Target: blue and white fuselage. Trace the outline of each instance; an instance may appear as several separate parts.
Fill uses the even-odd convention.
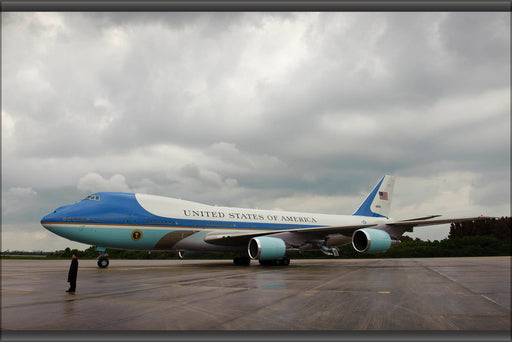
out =
[[[383,252],[398,242],[398,238],[406,231],[417,225],[437,224],[454,221],[430,220],[435,216],[396,222],[388,218],[394,181],[394,176],[384,176],[353,215],[334,215],[249,209],[213,206],[172,198],[137,193],[105,192],[94,193],[80,202],[61,207],[42,218],[41,223],[48,230],[67,239],[97,246],[100,251],[111,248],[142,250],[165,250],[211,252],[231,251],[241,255],[234,262],[240,264],[248,264],[251,259],[268,260],[287,265],[290,261],[285,255],[286,251],[295,250],[321,249],[324,253],[337,255],[336,247],[351,242],[356,250],[363,252]]]
[[[212,206],[171,198],[141,194],[113,192],[98,192],[77,203],[59,208],[44,217],[41,222],[44,227],[56,234],[75,241],[101,246],[116,248],[146,250],[165,250],[172,249],[195,250],[226,250],[203,241],[207,235],[213,233],[274,233],[298,229],[335,226],[344,224],[353,225],[372,223],[381,224],[385,222],[386,218],[365,217],[300,213],[296,212],[272,211]],[[179,240],[164,239],[168,234],[178,232],[188,236]],[[132,235],[133,230],[140,230],[141,236],[134,239]]]

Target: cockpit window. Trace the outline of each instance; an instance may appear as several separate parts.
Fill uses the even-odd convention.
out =
[[[83,199],[86,200],[94,200],[98,201],[100,200],[100,196],[98,195],[90,195],[85,198]]]

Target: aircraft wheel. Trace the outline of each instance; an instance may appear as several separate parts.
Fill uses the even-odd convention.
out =
[[[235,265],[246,266],[250,265],[250,258],[246,257],[235,257],[233,260],[233,262]]]
[[[259,263],[263,266],[287,266],[290,264],[290,260],[288,257],[284,257],[280,259],[266,260],[259,260]]]
[[[109,264],[109,260],[107,258],[101,257],[100,257],[97,262],[98,266],[101,268],[106,268]]]
[[[265,266],[274,266],[278,265],[279,261],[280,260],[259,260],[260,265]]]

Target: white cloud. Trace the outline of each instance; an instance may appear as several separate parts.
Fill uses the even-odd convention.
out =
[[[15,214],[22,215],[26,209],[30,206],[37,196],[37,192],[30,187],[12,187],[2,193],[2,216],[9,216]]]
[[[6,142],[7,140],[13,136],[15,125],[15,121],[11,115],[10,115],[6,112],[2,110],[2,142]]]
[[[471,190],[476,180],[480,177],[479,174],[472,172],[444,172],[434,176],[428,177],[400,177],[396,179],[392,210],[393,217],[398,218],[411,218],[415,216],[422,216],[434,214],[440,214],[452,216],[467,213],[474,213],[479,207],[474,204],[470,195]],[[481,215],[478,212],[476,216]]]
[[[229,167],[236,168],[249,168],[254,167],[254,163],[245,155],[238,149],[234,143],[219,142],[213,144],[205,151],[205,155],[210,156],[217,157],[222,163],[228,163]]]
[[[305,37],[310,26],[318,21],[318,13],[303,14],[299,13],[293,20],[284,19],[280,17],[270,16],[264,17],[261,22],[261,26],[247,26],[239,33],[252,38],[246,41],[247,46],[240,59],[241,63],[240,68],[240,79],[244,85],[244,79],[250,87],[249,82],[255,83],[261,81],[267,84],[280,83],[288,78],[288,74],[296,71],[309,56],[310,52]]]
[[[13,197],[17,199],[30,199],[34,198],[37,194],[32,188],[14,187],[16,188],[10,188],[7,192],[8,195]]]
[[[188,164],[179,169],[179,175],[182,181],[190,181],[200,186],[205,186],[220,187],[223,182],[222,177],[218,174],[212,171],[199,168],[196,164]]]
[[[327,214],[340,215],[351,215],[358,207],[363,200],[358,196],[342,196],[344,195],[332,196],[306,195],[299,194],[293,194],[290,196],[278,198],[270,202],[272,206],[267,209],[274,210],[280,210]]]
[[[106,179],[102,176],[97,173],[88,173],[88,174],[80,178],[77,187],[80,190],[85,192],[86,191],[98,192],[103,191],[115,191],[126,192],[130,191],[130,189],[126,182],[126,180],[124,176],[120,174],[113,175],[110,179]]]
[[[2,223],[1,240],[1,250],[4,251],[8,250],[13,251],[44,251],[48,252],[65,249],[67,247],[83,250],[91,246],[85,244],[74,242],[56,235],[43,228],[39,223],[33,222],[20,222],[22,223],[10,224]]]

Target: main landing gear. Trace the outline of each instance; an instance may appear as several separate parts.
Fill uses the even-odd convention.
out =
[[[265,266],[287,266],[290,264],[290,260],[288,257],[284,257],[280,259],[270,260],[259,260],[260,265]]]
[[[250,265],[250,263],[251,259],[248,257],[236,257],[233,259],[233,263],[236,265],[242,266],[246,266]]]
[[[98,267],[102,268],[106,268],[109,264],[108,255],[105,251],[106,251],[106,248],[100,247],[95,248],[101,253],[97,259],[97,263]]]
[[[290,263],[290,258],[286,257],[284,257],[280,259],[270,260],[259,260],[260,265],[265,266],[288,266]],[[241,266],[246,266],[250,265],[251,260],[249,257],[245,257],[241,256],[243,257],[235,257],[232,262],[236,265]]]

